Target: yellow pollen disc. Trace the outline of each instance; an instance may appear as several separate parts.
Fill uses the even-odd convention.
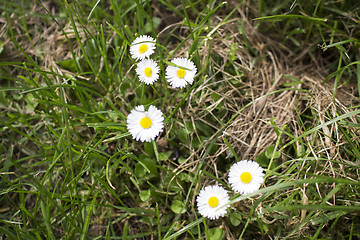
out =
[[[142,54],[146,52],[148,50],[148,46],[146,44],[142,44],[139,48],[139,52]]]
[[[151,119],[147,117],[145,117],[141,119],[140,124],[144,129],[146,129],[150,127],[152,123]]]
[[[252,179],[252,175],[248,172],[243,172],[240,177],[241,181],[244,183],[249,183]]]
[[[216,197],[210,197],[208,201],[209,206],[213,208],[217,206],[218,206],[219,202],[218,198]]]
[[[180,78],[184,78],[186,71],[183,69],[178,69],[177,72],[177,76]]]
[[[152,69],[150,67],[146,67],[148,68],[145,68],[144,73],[146,77],[151,77],[152,75]]]

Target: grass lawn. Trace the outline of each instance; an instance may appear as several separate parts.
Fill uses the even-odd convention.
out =
[[[360,100],[360,1],[351,1],[261,0],[255,1],[133,0],[73,0],[16,0],[0,2],[0,239],[289,239],[360,239]],[[149,110],[152,105],[162,112],[163,126],[148,142],[136,140],[128,125],[129,114],[140,104]],[[263,169],[263,183],[247,195],[234,191],[229,181],[229,169],[240,160],[255,160]],[[134,40],[141,35],[153,37],[156,49],[150,57],[159,66],[158,78],[152,85],[140,81],[137,71],[142,63],[129,52]],[[211,220],[199,212],[197,201],[200,191],[209,185],[218,185],[226,190],[230,198],[224,216]],[[181,89],[169,84],[168,66],[180,67],[170,61],[185,57],[196,66],[196,75]],[[182,71],[189,75],[191,69],[185,67]],[[177,77],[185,79],[178,70]]]

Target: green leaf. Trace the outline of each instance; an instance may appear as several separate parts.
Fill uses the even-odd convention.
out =
[[[153,142],[145,142],[144,145],[144,150],[147,154],[149,157],[153,157],[155,154],[154,149],[152,143]]]
[[[4,91],[0,91],[0,106],[4,107],[8,106],[9,102],[7,96],[6,97],[6,92]]]
[[[123,79],[120,86],[120,91],[123,96],[126,96],[124,95],[128,94],[129,89],[131,89],[131,87],[128,79],[127,78],[123,78]]]
[[[280,157],[281,155],[281,153],[275,150],[275,146],[273,145],[269,145],[271,146],[268,146],[265,152],[266,157],[270,159],[273,157],[275,159]]]
[[[137,163],[135,167],[135,173],[138,178],[142,178],[150,171],[147,171],[143,165],[139,163]]]
[[[180,181],[191,182],[193,181],[193,177],[190,176],[190,174],[183,172],[178,175],[178,176],[180,180]]]
[[[135,167],[135,173],[138,178],[142,180],[148,180],[152,178],[157,177],[159,174],[156,167],[156,161],[155,163],[154,159],[146,158],[142,158],[141,157],[140,162],[137,163]]]
[[[210,95],[210,96],[214,102],[218,101],[221,97],[221,95],[215,92],[212,92]]]
[[[268,167],[270,161],[268,157],[266,156],[265,152],[263,152],[261,153],[255,157],[255,160],[261,167],[266,168]]]
[[[118,118],[118,114],[113,112],[108,112],[108,115],[113,122],[116,122]]]
[[[178,174],[175,179],[174,176],[175,176],[174,174],[169,172],[165,178],[163,183],[166,188],[167,188],[169,192],[179,192],[183,191],[182,186],[181,188],[181,184]]]
[[[183,164],[187,159],[181,156],[177,159],[177,160],[179,164]]]
[[[179,214],[185,213],[186,212],[186,208],[182,201],[176,200],[174,200],[171,205],[171,209],[174,213]]]
[[[154,29],[156,29],[160,26],[161,22],[161,19],[157,17],[153,17],[153,19],[152,20]],[[146,33],[151,33],[152,31],[152,26],[150,22],[148,21],[147,21],[144,27],[145,34]]]
[[[311,223],[314,225],[326,224],[327,222],[339,217],[340,216],[347,214],[348,214],[348,212],[340,211],[334,211],[332,212],[324,213],[315,218],[311,219]]]
[[[33,112],[36,107],[38,104],[38,103],[35,99],[33,95],[31,93],[29,94],[25,97],[26,104],[26,108],[25,106],[27,112]]]
[[[168,152],[163,152],[159,153],[159,160],[164,161],[168,160],[172,153],[172,151],[166,151]]]
[[[305,153],[305,149],[303,145],[301,144],[299,144],[296,150],[298,158],[299,157],[300,157],[304,156],[306,152]]]
[[[202,132],[204,136],[210,137],[214,132],[214,129],[210,126],[209,125],[204,123],[200,121],[196,121],[195,124],[196,128],[201,132]]]
[[[228,51],[228,56],[230,60],[231,61],[233,62],[238,59],[237,58],[236,52],[237,52],[239,48],[238,49],[238,44],[234,44],[234,43],[230,45],[230,49]]]
[[[76,72],[77,71],[77,67],[76,62],[74,59],[67,59],[69,60],[65,60],[58,63],[64,68],[72,72]]]
[[[141,200],[144,202],[148,201],[150,199],[151,193],[150,189],[146,190],[142,190],[139,195]]]
[[[241,214],[237,213],[234,213],[230,215],[230,221],[233,226],[237,226],[240,225],[241,221],[242,223],[242,218]]]
[[[156,223],[154,223],[155,218],[152,216],[146,216],[142,217],[140,221],[145,224],[151,226],[152,226]]]
[[[188,139],[189,134],[186,129],[187,128],[182,128],[176,131],[177,135],[177,136],[180,140],[180,141],[186,145],[190,145],[189,137]]]
[[[219,240],[224,239],[225,234],[223,230],[224,229],[222,229],[218,227],[217,228],[213,228],[209,230],[209,236],[210,234],[209,239],[212,240]]]

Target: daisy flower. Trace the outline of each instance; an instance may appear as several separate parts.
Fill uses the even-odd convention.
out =
[[[229,201],[229,196],[226,190],[223,188],[219,186],[214,185],[212,186],[208,186],[201,190],[196,200],[199,213],[203,216],[208,218],[211,220],[217,219],[220,217],[224,216],[226,214]]]
[[[153,84],[159,77],[159,68],[157,64],[154,60],[150,59],[145,59],[143,60],[137,64],[136,72],[139,77],[140,81],[143,82],[148,85],[151,84]]]
[[[155,139],[163,130],[163,124],[164,118],[162,112],[152,105],[149,106],[148,111],[145,111],[144,105],[140,105],[135,107],[130,113],[127,118],[127,128],[130,133],[135,140],[139,140],[142,142],[147,141],[145,142],[149,142]]]
[[[148,57],[153,53],[154,53],[155,45],[155,40],[151,37],[146,35],[142,35],[142,36],[137,37],[132,43],[130,47],[130,52],[133,59],[137,60],[141,59],[140,60],[144,59]]]
[[[232,165],[229,171],[229,182],[233,190],[242,194],[248,194],[257,191],[260,187],[264,180],[264,175],[262,167],[256,162],[248,160],[242,160]]]
[[[194,63],[190,60],[186,58],[175,58],[170,62],[177,66],[170,66],[172,65],[167,66],[165,76],[170,85],[175,88],[183,88],[188,84],[192,84],[194,80],[195,75],[197,71],[197,69]]]

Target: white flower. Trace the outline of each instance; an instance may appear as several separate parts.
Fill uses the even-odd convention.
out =
[[[264,175],[262,167],[256,162],[248,160],[242,160],[232,165],[229,171],[229,182],[233,190],[242,194],[248,194],[257,191],[260,187],[264,180]]]
[[[151,37],[146,35],[142,35],[142,36],[137,37],[132,43],[130,47],[130,52],[133,59],[137,60],[141,59],[140,60],[144,59],[154,53],[155,47],[155,40]]]
[[[219,186],[214,185],[212,186],[208,186],[201,190],[196,200],[199,213],[203,216],[208,218],[211,220],[217,219],[220,217],[224,216],[226,214],[229,201],[229,196],[226,190],[223,188]]]
[[[155,139],[163,130],[163,124],[164,118],[162,112],[152,105],[149,106],[148,111],[145,111],[144,105],[140,105],[135,107],[130,113],[127,118],[127,127],[132,136],[135,140],[139,140],[142,142],[147,141],[145,142],[149,142]]]
[[[197,69],[194,63],[190,60],[186,58],[175,58],[170,62],[177,66],[170,66],[172,65],[167,66],[165,76],[170,85],[175,88],[183,88],[188,84],[192,84],[197,71]]]
[[[154,60],[150,59],[145,59],[143,60],[137,64],[136,72],[139,77],[140,81],[143,82],[148,85],[151,84],[153,84],[159,77],[159,68],[157,64]]]

